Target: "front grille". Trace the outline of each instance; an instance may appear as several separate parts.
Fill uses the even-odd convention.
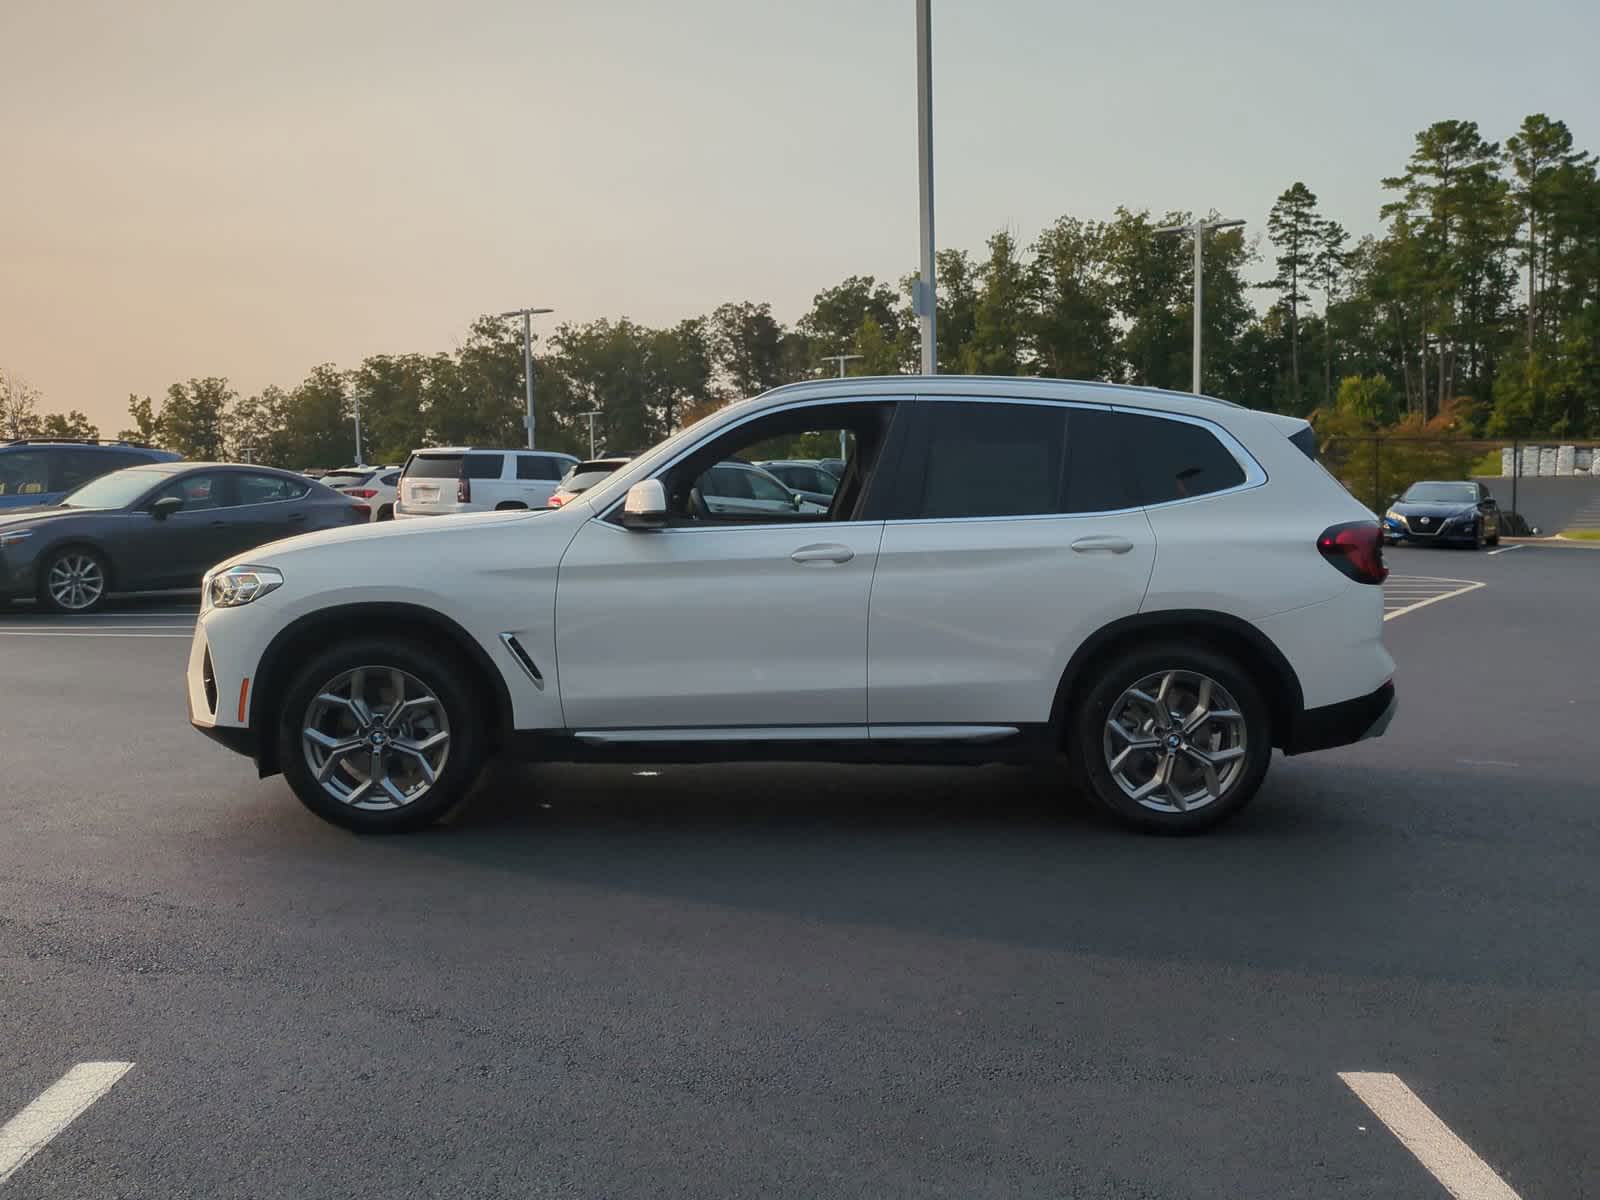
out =
[[[211,657],[208,648],[204,654],[202,666],[202,676],[203,688],[208,711],[211,715],[215,716],[217,705],[217,689]]]
[[[1407,518],[1406,525],[1411,535],[1430,536],[1438,535],[1442,527],[1442,522],[1436,518],[1430,518],[1427,525],[1421,525],[1421,518]]]

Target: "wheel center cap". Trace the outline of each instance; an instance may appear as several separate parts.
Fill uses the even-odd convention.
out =
[[[1183,745],[1183,738],[1177,732],[1166,735],[1165,742],[1166,747],[1170,750],[1179,750]]]
[[[381,749],[386,743],[388,739],[384,731],[380,730],[374,730],[368,737],[368,741],[370,746],[375,749]]]

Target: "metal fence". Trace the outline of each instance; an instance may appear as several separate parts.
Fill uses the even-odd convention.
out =
[[[1487,483],[1504,482],[1492,488],[1506,510],[1520,512],[1521,482],[1528,479],[1580,479],[1600,484],[1600,442],[1560,438],[1474,439],[1417,435],[1334,435],[1328,436],[1318,451],[1323,465],[1353,493],[1376,512],[1383,512],[1394,496],[1419,479],[1480,479]]]

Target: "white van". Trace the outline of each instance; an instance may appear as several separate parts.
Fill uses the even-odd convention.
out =
[[[565,473],[579,461],[574,455],[543,451],[444,447],[418,450],[410,456],[401,475],[394,515],[397,519],[512,509],[543,509]]]

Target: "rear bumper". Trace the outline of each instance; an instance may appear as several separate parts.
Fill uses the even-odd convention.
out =
[[[1397,698],[1394,683],[1390,680],[1370,694],[1334,704],[1305,710],[1300,715],[1284,747],[1285,754],[1293,755],[1331,748],[1381,736],[1387,729],[1397,710]]]

